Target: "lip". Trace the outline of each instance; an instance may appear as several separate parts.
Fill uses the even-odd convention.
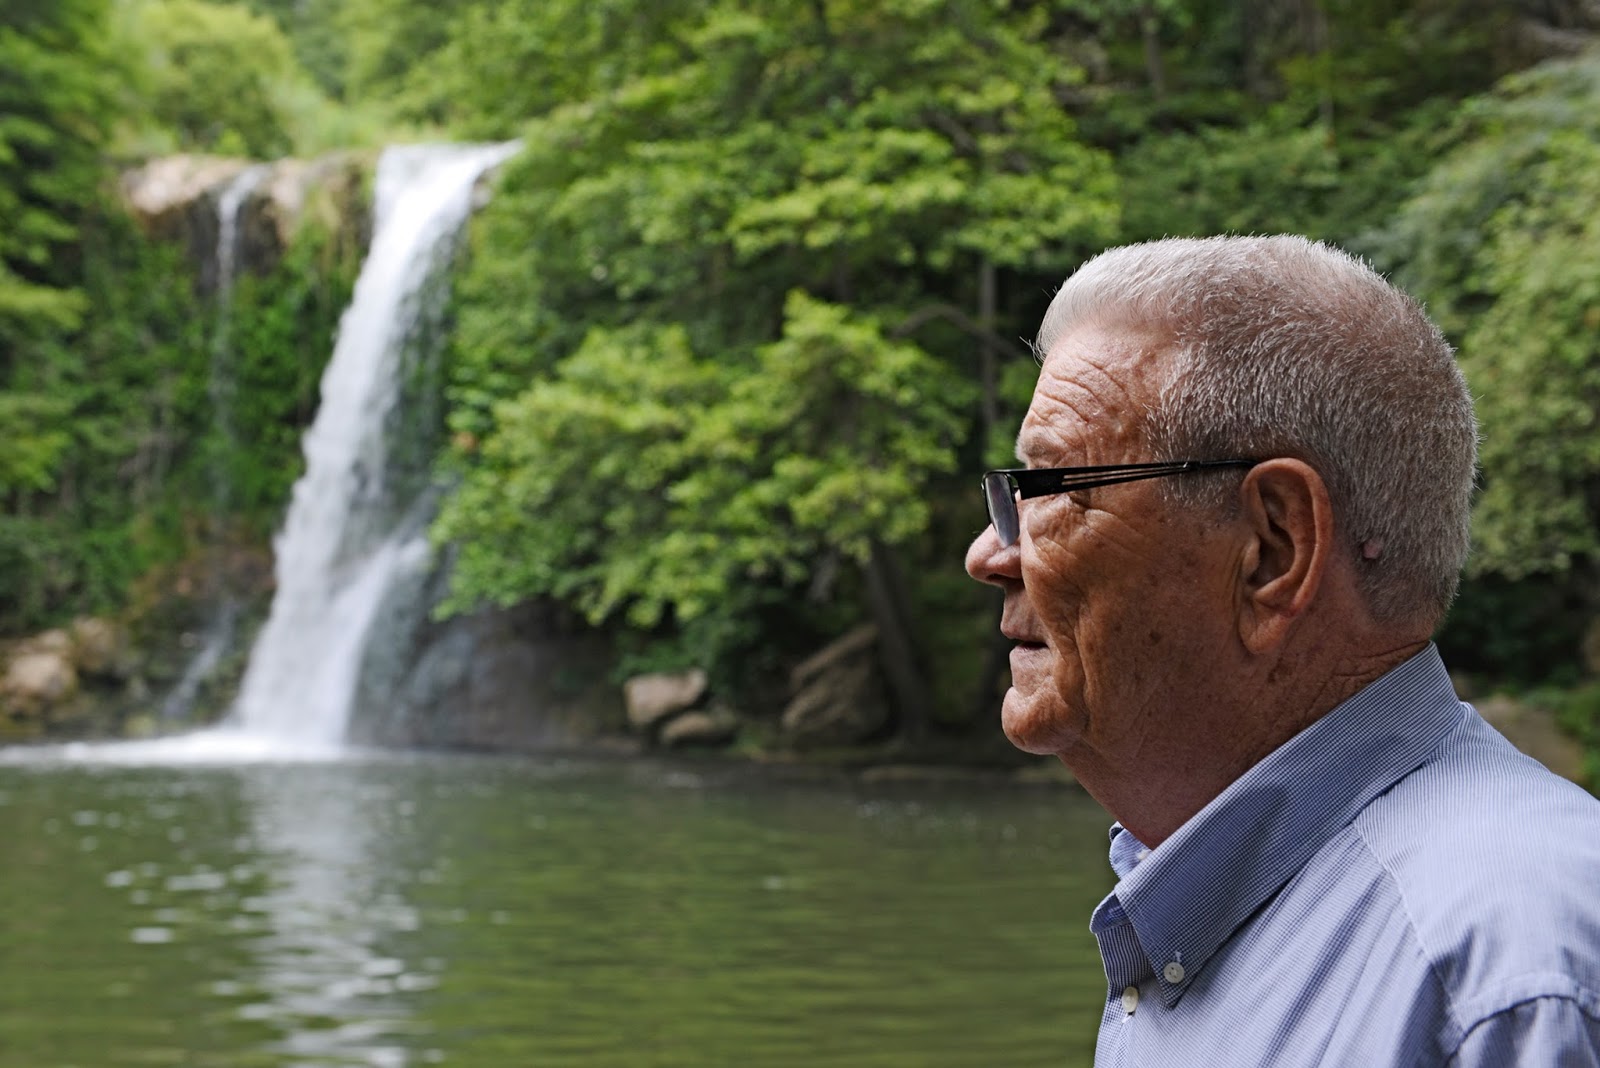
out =
[[[1041,643],[1027,643],[1019,642],[1010,649],[1008,659],[1012,672],[1013,685],[1018,684],[1019,679],[1032,676],[1042,669],[1047,662],[1048,648]]]

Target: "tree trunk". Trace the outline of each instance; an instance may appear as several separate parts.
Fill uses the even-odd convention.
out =
[[[996,270],[992,259],[985,257],[979,267],[979,292],[978,325],[983,332],[980,336],[979,361],[979,376],[982,393],[980,407],[983,434],[982,443],[986,449],[992,440],[999,421],[998,388],[998,352],[993,340],[996,316]]]
[[[1311,55],[1325,60],[1330,47],[1330,30],[1319,0],[1303,0],[1301,11],[1302,32],[1307,52]],[[1318,82],[1318,103],[1319,117],[1329,138],[1333,138],[1335,113],[1334,102],[1331,86],[1331,71],[1324,65],[1319,68],[1320,74]]]
[[[909,625],[910,611],[898,565],[892,549],[874,541],[871,556],[863,568],[872,617],[878,629],[880,661],[897,717],[899,737],[904,741],[916,741],[926,737],[932,701],[930,688],[916,652],[915,641]]]
[[[999,684],[1009,670],[1009,654],[1012,644],[998,629],[998,611],[996,617],[996,627],[987,646],[968,716],[968,721],[975,723],[992,722],[998,719],[999,703]]]
[[[1152,95],[1157,102],[1163,101],[1166,93],[1166,76],[1160,38],[1160,16],[1153,2],[1141,5],[1139,14],[1147,75]]]

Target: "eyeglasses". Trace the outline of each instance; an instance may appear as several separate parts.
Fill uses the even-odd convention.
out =
[[[1020,523],[1017,504],[1020,500],[1127,482],[1165,477],[1216,468],[1234,466],[1254,466],[1258,461],[1242,459],[1203,461],[1194,460],[1131,464],[1041,469],[1002,469],[989,471],[984,475],[982,484],[989,517],[1004,548],[1014,544],[1020,536]]]

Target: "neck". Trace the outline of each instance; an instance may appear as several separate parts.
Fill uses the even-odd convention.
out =
[[[1354,694],[1425,647],[1426,637],[1399,643],[1375,653],[1293,670],[1281,661],[1230,694],[1185,706],[1182,728],[1166,732],[1157,746],[1145,745],[1133,754],[1104,753],[1077,746],[1058,754],[1084,788],[1145,846],[1155,848],[1263,758]]]

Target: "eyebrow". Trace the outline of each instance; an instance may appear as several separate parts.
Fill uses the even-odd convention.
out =
[[[1040,445],[1040,433],[1036,430],[1025,430],[1019,432],[1014,451],[1017,459],[1024,464],[1029,464],[1029,454],[1036,454]]]

